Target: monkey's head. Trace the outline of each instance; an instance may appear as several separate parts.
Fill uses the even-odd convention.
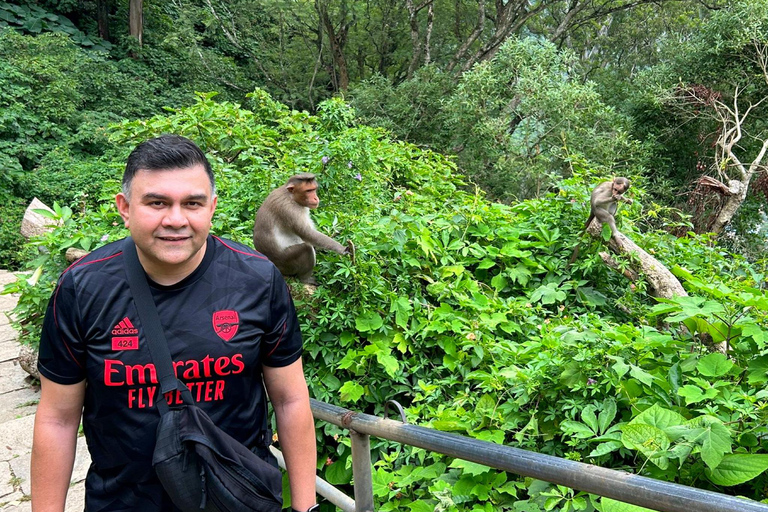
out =
[[[612,195],[616,196],[624,194],[630,187],[630,181],[626,178],[622,177],[618,177],[613,180],[612,189]]]
[[[292,195],[294,201],[301,206],[311,209],[315,209],[319,206],[320,202],[317,192],[318,185],[314,174],[308,173],[301,173],[291,177],[286,184],[286,188]]]

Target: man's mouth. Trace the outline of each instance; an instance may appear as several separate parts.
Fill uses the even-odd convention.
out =
[[[157,236],[160,240],[173,242],[182,241],[186,240],[190,238],[190,236],[171,235],[173,236]]]

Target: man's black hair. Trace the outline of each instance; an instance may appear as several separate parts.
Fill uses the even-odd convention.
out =
[[[128,157],[122,181],[122,190],[125,197],[130,197],[130,188],[133,177],[140,170],[155,171],[173,169],[186,169],[199,164],[204,166],[205,171],[209,178],[212,194],[215,195],[215,180],[210,163],[203,152],[192,140],[178,135],[166,134],[147,140],[137,145]]]

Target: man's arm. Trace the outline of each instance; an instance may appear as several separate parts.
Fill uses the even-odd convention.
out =
[[[305,511],[316,502],[315,488],[316,466],[316,444],[314,422],[310,407],[308,390],[303,372],[302,360],[300,359],[286,367],[263,367],[264,380],[269,397],[276,415],[278,434],[288,473],[291,492],[291,503],[294,510]]]
[[[74,463],[77,437],[83,406],[85,390],[85,381],[71,385],[57,384],[41,375],[41,396],[35,417],[31,464],[32,512],[62,512],[65,508],[66,496],[69,486]]]

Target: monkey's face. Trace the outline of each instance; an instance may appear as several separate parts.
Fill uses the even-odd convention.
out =
[[[293,196],[295,202],[304,207],[311,209],[315,209],[319,206],[320,202],[317,192],[318,187],[317,182],[313,181],[314,182],[303,183],[291,186],[289,188]]]
[[[624,194],[629,188],[630,184],[629,180],[622,178],[618,178],[613,182],[612,189],[612,196],[616,196]]]

